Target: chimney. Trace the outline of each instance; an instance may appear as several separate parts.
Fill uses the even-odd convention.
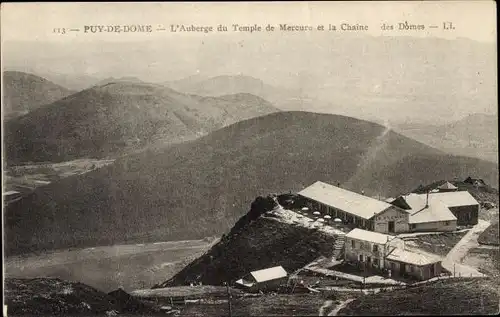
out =
[[[426,201],[425,208],[428,208],[429,206],[429,191],[427,191],[426,197]]]

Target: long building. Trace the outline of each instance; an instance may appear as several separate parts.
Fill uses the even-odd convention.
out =
[[[351,224],[356,227],[378,232],[389,233],[400,233],[409,231],[409,227],[408,223],[409,217],[409,213],[400,207],[360,194],[335,186],[319,181],[318,181],[298,193],[304,200],[306,204],[311,208],[316,209],[325,214],[342,219],[347,224]]]
[[[479,203],[466,191],[433,192],[426,194],[411,194],[402,196],[386,201],[382,201],[319,181],[318,181],[298,193],[308,207],[334,217],[342,219],[344,223],[350,226],[377,232],[393,234],[418,231],[455,231],[457,226],[474,225],[478,223]]]

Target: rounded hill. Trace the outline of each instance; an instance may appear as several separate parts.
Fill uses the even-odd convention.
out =
[[[25,114],[41,106],[48,104],[65,97],[73,93],[68,89],[60,86],[46,79],[33,74],[16,71],[5,71],[2,78],[3,92],[3,111],[6,118],[14,117]]]
[[[243,96],[231,98],[204,98],[192,95],[185,95],[163,86],[137,82],[117,81],[87,89],[27,114],[8,123],[5,128],[5,142],[7,162],[13,164],[29,161],[37,162],[44,161],[64,161],[86,157],[99,158],[129,153],[155,143],[172,143],[194,138],[234,122],[256,116],[268,114],[277,110],[268,102],[256,96],[247,94]]]

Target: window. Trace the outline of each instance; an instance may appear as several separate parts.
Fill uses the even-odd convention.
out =
[[[379,259],[375,258],[374,258],[373,263],[377,268],[379,265]]]
[[[362,262],[363,262],[363,256],[361,253],[359,256],[359,261]]]
[[[446,221],[445,224],[445,226],[449,226],[450,222],[448,221]]]
[[[352,240],[352,248],[356,248],[355,241],[356,240]]]
[[[373,247],[373,251],[374,253],[378,252],[378,245],[374,244]]]

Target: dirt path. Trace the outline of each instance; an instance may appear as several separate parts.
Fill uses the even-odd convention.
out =
[[[447,254],[446,259],[454,262],[461,263],[462,260],[467,254],[471,248],[478,247],[479,245],[477,240],[479,235],[490,225],[490,221],[479,220],[477,225],[474,226],[455,246],[451,251]]]
[[[354,299],[349,299],[339,304],[333,311],[328,314],[328,316],[337,316],[338,312],[342,309],[346,307],[350,302],[354,301]]]
[[[475,268],[468,266],[462,264],[462,261],[469,251],[471,249],[480,246],[477,240],[479,235],[490,225],[490,221],[479,220],[477,225],[474,226],[455,246],[451,251],[447,254],[442,263],[443,267],[453,273],[454,272],[456,276],[467,276],[480,277],[485,275],[481,273]]]
[[[324,310],[327,308],[331,307],[333,303],[333,301],[331,300],[326,300],[323,305],[319,308],[319,312],[318,315],[320,316],[324,316]]]

